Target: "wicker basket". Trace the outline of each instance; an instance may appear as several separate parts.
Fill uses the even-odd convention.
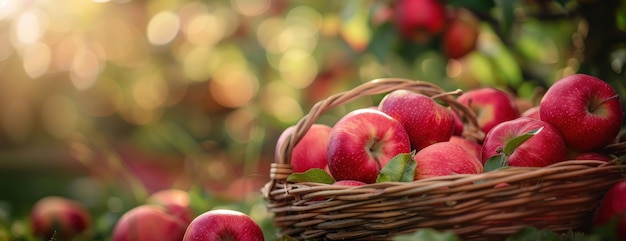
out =
[[[331,108],[336,107],[360,97],[385,93],[400,89],[405,89],[431,96],[440,95],[446,91],[428,82],[390,78],[370,81],[348,91],[331,96],[313,106],[309,113],[298,122],[294,132],[281,148],[277,163],[272,164],[269,181],[262,190],[268,204],[268,210],[274,214],[274,225],[280,229],[278,236],[289,235],[297,239],[342,240],[390,240],[394,235],[413,232],[420,228],[433,228],[441,230],[451,230],[465,240],[501,240],[525,226],[544,228],[558,232],[573,230],[583,230],[589,226],[593,211],[609,187],[624,177],[624,171],[616,162],[586,161],[566,161],[544,168],[511,168],[474,175],[457,175],[430,178],[407,183],[396,182],[371,184],[356,187],[338,186],[315,183],[290,183],[285,180],[293,171],[289,162],[292,149],[321,114]],[[456,102],[449,94],[437,98],[446,103],[465,120],[465,137],[481,140],[484,136],[477,126],[475,116],[472,111]],[[612,146],[609,150],[615,153],[622,151],[620,147]]]

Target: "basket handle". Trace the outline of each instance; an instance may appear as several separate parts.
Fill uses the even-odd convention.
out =
[[[404,89],[409,90],[429,96],[439,95],[437,99],[443,101],[452,107],[466,123],[463,135],[467,137],[480,141],[484,138],[484,134],[478,126],[475,113],[470,109],[456,101],[456,99],[449,95],[440,95],[445,93],[445,91],[436,85],[430,82],[400,78],[381,78],[366,82],[350,90],[338,93],[316,103],[304,117],[297,123],[293,132],[280,148],[280,150],[277,154],[278,165],[290,165],[291,155],[294,147],[323,113],[327,110],[351,101],[360,97],[391,92],[395,90]],[[273,175],[278,179],[285,179],[277,177],[285,175]],[[288,170],[285,174],[290,174]]]

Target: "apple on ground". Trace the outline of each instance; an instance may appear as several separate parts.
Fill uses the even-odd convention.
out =
[[[187,225],[184,221],[170,213],[162,206],[150,204],[144,204],[133,208],[123,214],[117,222],[113,230],[111,241],[179,241],[183,238]]]
[[[467,139],[460,136],[452,136],[449,141],[449,142],[457,144],[464,148],[478,160],[482,159],[481,158],[481,150],[482,146],[478,142]]]
[[[617,236],[617,240],[626,240],[626,180],[622,180],[615,184],[607,191],[595,213],[593,219],[593,226],[596,227],[607,225],[612,221],[618,221],[617,226],[615,231]]]
[[[440,142],[429,146],[417,152],[413,157],[417,164],[415,171],[415,180],[437,176],[444,176],[458,174],[477,174],[483,172],[483,167],[480,161],[467,150],[458,144],[450,142]]]
[[[411,150],[409,136],[401,123],[383,112],[369,108],[364,109],[357,109],[345,115],[337,121],[331,130],[329,138],[327,154],[329,171],[336,180],[354,180],[369,183],[375,182],[379,172],[387,163],[392,158],[401,153],[409,153]]]
[[[395,3],[393,16],[395,16],[394,23],[403,38],[422,43],[427,42],[437,35],[441,34],[444,29],[446,23],[445,14],[445,6],[440,0],[400,0]]]
[[[454,116],[449,109],[439,104],[431,98],[425,95],[407,90],[400,89],[392,92],[386,95],[378,105],[378,109],[400,122],[405,129],[409,137],[412,149],[419,150],[434,143],[448,141],[453,134],[455,127]]]
[[[323,124],[313,124],[307,131],[300,141],[296,145],[292,150],[290,163],[291,163],[294,172],[304,172],[312,168],[316,168],[325,169],[327,165],[326,151],[328,143],[331,127]],[[290,126],[282,132],[277,141],[275,152],[275,161],[278,162],[278,157],[280,153],[282,145],[283,145],[295,130],[295,126]]]
[[[489,132],[493,127],[500,123],[518,118],[520,115],[519,111],[515,102],[515,98],[503,90],[491,87],[481,87],[483,88],[473,89],[466,92],[457,98],[457,101],[462,104],[469,107],[476,114],[479,127],[485,133]]]
[[[45,240],[70,240],[80,235],[84,234],[91,228],[92,222],[90,214],[83,204],[71,199],[59,196],[47,196],[37,201],[32,208],[30,214],[30,223],[32,231],[35,236]]]
[[[443,32],[442,42],[444,53],[450,58],[457,59],[463,57],[476,48],[479,32],[480,21],[468,10],[463,8],[456,8],[452,10],[452,15],[450,19],[448,19],[446,28]]]
[[[501,123],[494,127],[485,137],[483,141],[481,159],[484,164],[491,156],[497,155],[504,147],[506,143],[512,139],[523,135],[531,131],[543,128],[539,132],[517,147],[508,158],[508,166],[538,167],[544,167],[565,160],[567,155],[567,148],[562,138],[557,129],[550,124],[540,120],[527,117],[521,117],[516,119]]]
[[[204,213],[195,218],[187,228],[184,235],[183,241],[264,241],[264,236],[260,227],[256,222],[247,215],[238,211],[222,209],[216,209]]]
[[[609,84],[595,77],[583,74],[575,74],[560,79],[547,90],[540,102],[540,116],[542,120],[551,124],[560,131],[568,147],[578,151],[587,151],[596,149],[607,145],[614,141],[621,127],[624,115],[618,94]]]
[[[191,206],[190,201],[189,193],[183,190],[177,189],[164,189],[151,194],[146,201],[147,204],[154,204],[162,206],[171,214],[179,218],[184,222],[188,224],[192,221],[195,215]]]

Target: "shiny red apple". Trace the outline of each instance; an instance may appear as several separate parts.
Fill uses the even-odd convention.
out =
[[[329,171],[336,180],[354,180],[369,183],[374,183],[381,168],[385,166],[390,159],[401,153],[409,153],[411,150],[409,136],[401,123],[383,112],[369,108],[355,110],[345,115],[334,124],[329,137],[327,154]]]
[[[264,241],[264,236],[260,227],[252,218],[245,214],[238,211],[222,209],[216,209],[204,213],[195,218],[187,228],[182,241]]]
[[[559,130],[568,146],[576,151],[590,151],[605,146],[614,141],[622,125],[624,115],[619,96],[611,85],[593,76],[582,74],[575,74],[560,79],[547,90],[540,103],[540,118],[551,124]]]
[[[133,208],[123,214],[117,222],[112,232],[111,241],[179,241],[183,238],[187,224],[179,218],[167,212],[165,208],[158,205],[145,204]]]
[[[450,142],[439,142],[424,148],[416,153],[413,158],[417,163],[415,171],[415,180],[437,176],[443,176],[459,174],[477,174],[483,172],[483,167],[480,161],[467,150],[458,144]]]
[[[492,129],[485,137],[483,142],[481,158],[483,163],[489,158],[500,153],[508,141],[515,138],[540,129],[540,131],[531,137],[516,148],[508,158],[508,166],[543,167],[565,160],[567,155],[567,149],[563,139],[556,128],[550,124],[540,120],[527,117],[521,117],[514,120],[507,121],[499,124]]]
[[[402,124],[409,136],[412,149],[419,150],[425,147],[438,142],[448,141],[454,132],[455,126],[455,120],[453,115],[449,109],[439,104],[429,97],[423,94],[401,89],[392,92],[386,95],[378,105],[378,109],[392,117]]]
[[[483,88],[473,89],[466,92],[457,98],[457,101],[467,106],[476,113],[479,126],[483,132],[487,133],[492,128],[498,124],[507,121],[520,117],[520,114],[513,96],[502,90],[490,87],[481,87]]]
[[[292,166],[294,172],[304,172],[312,168],[316,168],[325,169],[327,165],[326,149],[327,149],[331,126],[320,124],[313,124],[292,150],[290,163]],[[290,126],[282,132],[277,141],[275,149],[275,162],[280,154],[282,146],[289,137],[295,130],[295,126]]]
[[[615,232],[618,240],[626,240],[626,180],[622,180],[614,185],[607,191],[593,217],[593,226],[597,227],[607,225],[612,221],[617,221],[617,226]]]

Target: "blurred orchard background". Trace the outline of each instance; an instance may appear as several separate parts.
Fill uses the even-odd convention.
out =
[[[14,237],[28,237],[27,215],[34,202],[43,196],[58,195],[72,198],[86,204],[95,217],[100,240],[105,240],[116,218],[157,190],[172,188],[188,189],[199,212],[220,206],[244,211],[261,223],[268,237],[272,237],[272,227],[259,190],[269,179],[269,163],[273,161],[275,142],[283,129],[296,123],[318,100],[376,78],[401,77],[431,81],[449,90],[493,86],[509,90],[530,105],[537,102],[542,92],[559,78],[575,73],[588,73],[609,82],[626,100],[626,0],[453,0],[443,1],[450,16],[460,13],[472,19],[478,33],[472,52],[450,58],[443,45],[444,37],[440,34],[415,39],[403,36],[395,24],[400,20],[392,1],[376,0],[316,1],[258,0],[177,1],[173,0],[0,0],[0,233]],[[366,98],[332,111],[319,122],[331,123],[353,106],[365,106],[377,100]]]

